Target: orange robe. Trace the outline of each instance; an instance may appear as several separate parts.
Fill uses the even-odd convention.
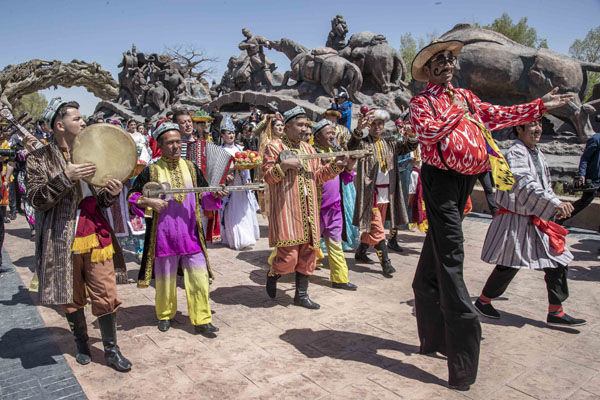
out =
[[[279,165],[278,157],[280,152],[285,149],[293,150],[297,154],[312,154],[317,153],[313,147],[304,142],[294,147],[285,137],[270,142],[265,149],[262,168],[264,180],[269,186],[269,241],[271,247],[293,246],[308,243],[313,246],[318,246],[320,242],[319,209],[317,186],[337,176],[343,170],[332,163],[322,164],[320,159],[302,159],[302,168],[298,170],[288,170],[284,174]]]

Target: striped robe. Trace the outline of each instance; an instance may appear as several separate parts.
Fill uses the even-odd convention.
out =
[[[65,176],[66,161],[58,147],[52,143],[30,153],[26,163],[27,199],[36,211],[36,270],[39,281],[39,299],[41,304],[67,304],[73,302],[73,275],[72,248],[75,236],[75,229],[79,199],[76,185]],[[122,251],[111,228],[112,243],[115,250],[113,261],[118,283],[127,283],[127,273]],[[102,188],[97,189],[90,185],[90,189],[96,198],[100,212],[110,206],[117,199]]]
[[[302,159],[302,168],[298,170],[288,170],[284,174],[279,165],[279,153],[285,149],[290,149],[291,145],[285,138],[272,140],[265,148],[262,170],[265,182],[269,185],[269,242],[271,247],[278,247],[293,246],[308,243],[318,247],[320,240],[320,214],[317,187],[336,176],[343,170],[332,163],[322,165],[320,159]],[[316,153],[315,148],[304,142],[300,142],[295,154],[311,154]]]
[[[573,258],[572,254],[566,247],[562,254],[556,253],[549,243],[549,237],[538,229],[530,220],[530,215],[535,215],[544,220],[549,220],[554,216],[557,207],[561,202],[552,190],[549,170],[542,152],[536,148],[539,159],[543,169],[543,176],[538,176],[533,158],[526,146],[518,138],[505,155],[507,161],[515,178],[515,184],[510,192],[496,191],[496,201],[498,205],[518,214],[503,214],[495,217],[489,227],[482,250],[481,259],[488,263],[523,269],[532,269],[555,268],[559,265],[567,265]]]

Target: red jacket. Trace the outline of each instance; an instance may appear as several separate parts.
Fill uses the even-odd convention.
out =
[[[451,93],[469,104],[473,112],[472,116],[480,122],[489,130],[496,130],[512,126],[525,124],[540,119],[546,110],[541,99],[537,99],[532,102],[511,106],[497,106],[482,101],[469,90],[453,87],[450,83],[447,90],[440,86],[428,82],[425,91],[412,98],[410,105],[410,120],[420,142],[423,162],[441,169],[447,169],[438,154],[438,145],[447,166],[461,174],[472,175],[487,171],[489,167],[487,148],[481,129],[473,122],[469,120],[461,106],[452,103]]]

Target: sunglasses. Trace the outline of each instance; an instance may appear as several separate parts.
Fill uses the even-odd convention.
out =
[[[455,65],[456,61],[456,57],[452,55],[446,56],[444,54],[440,54],[434,58],[430,59],[430,63],[434,63],[441,66],[447,64],[445,63],[450,63],[451,65]]]

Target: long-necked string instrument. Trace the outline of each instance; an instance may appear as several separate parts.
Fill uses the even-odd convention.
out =
[[[29,151],[34,150],[40,148],[44,146],[44,144],[28,131],[19,121],[24,115],[16,119],[7,106],[3,106],[0,110],[0,115],[8,121],[16,128],[18,134],[23,141],[24,147]]]
[[[157,182],[149,182],[144,185],[142,192],[143,196],[150,198],[162,198],[167,201],[170,200],[173,194],[190,193],[204,193],[208,192],[231,191],[254,190],[264,190],[265,184],[251,184],[235,186],[210,186],[202,187],[180,188],[172,189],[169,183],[165,182],[161,183]]]
[[[291,150],[285,149],[279,153],[279,160],[282,161],[293,158],[302,159],[322,159],[335,158],[339,156],[360,156],[362,157],[374,154],[371,150],[356,150],[342,151],[322,153],[302,154],[294,154]]]

